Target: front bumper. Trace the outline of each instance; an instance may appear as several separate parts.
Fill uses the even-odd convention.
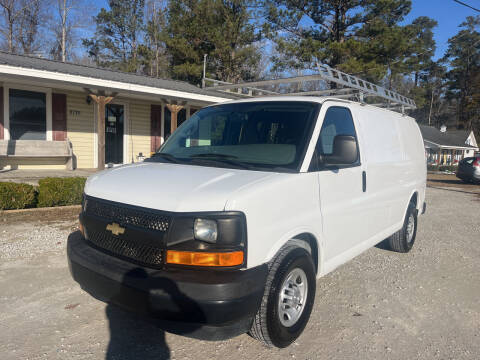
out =
[[[268,269],[266,264],[252,269],[227,271],[200,269],[178,269],[160,270],[140,266],[115,257],[93,248],[87,244],[80,232],[74,232],[68,237],[67,250],[69,266],[73,278],[89,293],[96,298],[140,314],[147,315],[160,324],[163,329],[175,333],[208,340],[227,339],[248,331],[262,299]]]

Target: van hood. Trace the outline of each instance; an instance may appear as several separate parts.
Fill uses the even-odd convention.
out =
[[[100,172],[89,177],[85,187],[86,195],[117,202],[160,210],[176,212],[218,211],[223,211],[228,200],[235,192],[271,177],[273,173],[267,172],[177,164],[161,163],[141,163],[130,165],[122,166]]]

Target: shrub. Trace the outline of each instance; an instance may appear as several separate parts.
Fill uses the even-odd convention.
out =
[[[45,207],[60,206],[81,204],[83,191],[86,179],[82,177],[72,177],[70,178],[46,178],[39,180],[38,193],[38,207]]]
[[[0,210],[20,209],[27,208],[35,207],[37,201],[35,187],[28,184],[8,182],[0,182]]]

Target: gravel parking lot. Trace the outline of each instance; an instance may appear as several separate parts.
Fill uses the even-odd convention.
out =
[[[168,334],[137,317],[95,300],[85,293],[72,281],[67,268],[65,249],[67,236],[75,227],[76,219],[72,213],[62,217],[41,215],[28,218],[0,218],[0,353],[2,359],[210,359],[283,359],[480,359],[480,195],[451,188],[443,189],[429,188],[427,214],[420,219],[417,242],[410,254],[397,254],[375,247],[318,281],[316,303],[308,326],[303,334],[291,347],[281,350],[265,348],[247,335],[221,342],[206,342]]]

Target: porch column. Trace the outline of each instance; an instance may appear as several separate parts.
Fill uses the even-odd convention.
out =
[[[182,110],[184,106],[183,105],[171,104],[166,104],[166,107],[170,110],[171,114],[171,135],[176,130],[177,126],[177,119],[178,113]]]
[[[113,100],[115,96],[107,96],[103,95],[89,94],[90,97],[94,100],[97,105],[97,116],[98,114],[97,123],[98,152],[97,169],[100,170],[105,170],[105,106]]]

